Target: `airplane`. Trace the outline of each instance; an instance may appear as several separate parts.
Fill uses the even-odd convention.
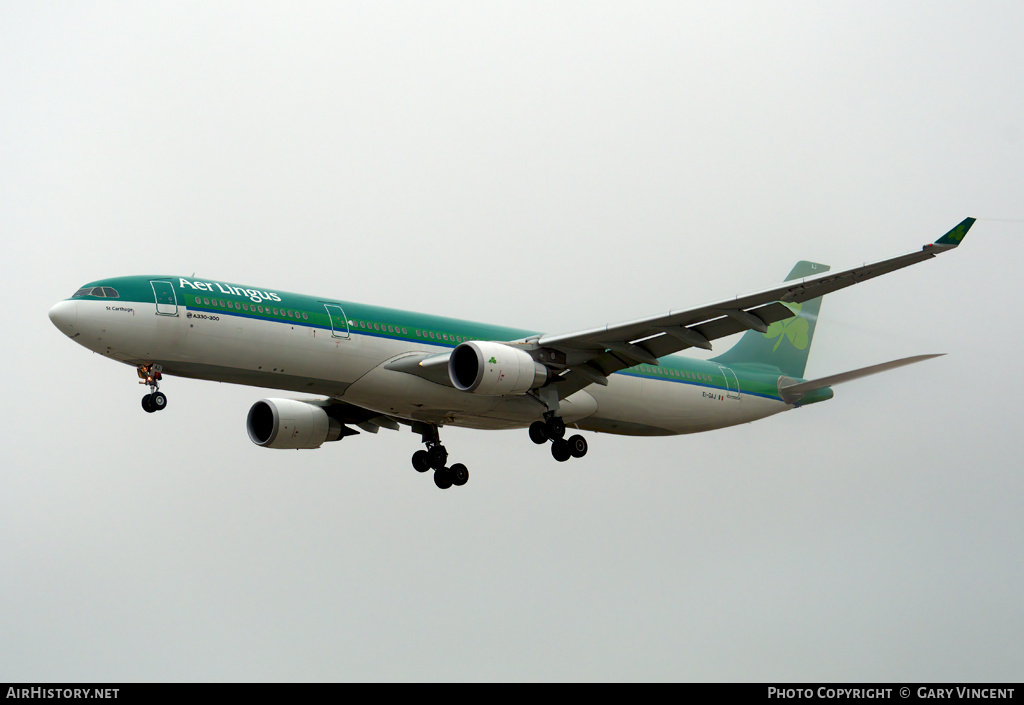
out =
[[[433,471],[434,483],[441,489],[464,485],[470,476],[464,463],[449,464],[439,431],[445,425],[484,429],[526,428],[533,443],[548,444],[556,462],[586,456],[589,445],[584,435],[566,430],[641,436],[664,436],[706,431],[749,422],[830,399],[834,385],[938,356],[918,355],[811,380],[803,377],[823,295],[934,257],[957,247],[976,220],[968,217],[936,241],[910,253],[837,272],[815,262],[799,261],[781,285],[704,305],[569,333],[544,333],[236,284],[192,276],[121,276],[88,283],[50,309],[49,318],[61,332],[88,349],[134,368],[147,389],[141,407],[150,414],[167,408],[167,397],[159,388],[165,374],[315,395],[304,399],[264,398],[253,403],[245,422],[250,440],[260,447],[276,449],[311,449],[364,432],[410,427],[426,446],[411,457],[417,472]],[[700,359],[674,354],[690,348],[712,350],[712,341],[741,333],[737,343],[714,358]]]

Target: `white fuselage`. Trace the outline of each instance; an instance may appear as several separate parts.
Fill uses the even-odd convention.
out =
[[[66,300],[55,306],[50,316],[62,331],[92,351],[133,366],[158,363],[166,374],[256,386],[331,397],[387,415],[415,421],[491,429],[524,427],[540,418],[546,408],[532,395],[485,396],[463,391],[384,366],[410,354],[445,352],[453,347],[389,337],[353,328],[345,337],[334,336],[330,331],[287,320],[263,320],[233,313],[201,311],[178,305],[177,315],[158,315],[156,304],[90,300]],[[593,384],[561,401],[559,413],[567,424],[583,429],[630,435],[667,435],[697,432],[753,421],[794,407],[777,399],[724,388],[710,377],[722,368],[712,363],[690,362],[707,365],[708,376],[658,378],[634,368],[610,375],[607,387]]]

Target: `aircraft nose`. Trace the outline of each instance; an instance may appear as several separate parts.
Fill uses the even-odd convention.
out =
[[[50,309],[48,314],[50,319],[57,328],[67,335],[72,336],[76,333],[75,327],[77,323],[77,303],[73,301],[65,300],[56,304]]]

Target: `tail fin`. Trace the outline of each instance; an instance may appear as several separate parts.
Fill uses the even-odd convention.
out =
[[[767,365],[778,369],[785,375],[796,378],[803,377],[822,300],[820,296],[800,304],[784,304],[795,312],[793,317],[771,324],[765,333],[747,331],[733,347],[711,361],[724,365],[749,364]],[[799,261],[784,281],[803,278],[828,271],[830,266],[806,261]]]

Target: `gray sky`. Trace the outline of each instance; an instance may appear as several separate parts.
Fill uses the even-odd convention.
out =
[[[1024,674],[1022,532],[1020,263],[1024,257],[1024,5],[1018,2],[61,3],[0,1],[0,265],[8,298],[0,419],[0,680],[673,680],[1016,681]],[[420,439],[407,431],[363,435],[310,452],[266,451],[248,442],[243,418],[263,390],[168,378],[166,413],[143,414],[135,372],[72,344],[49,323],[45,311],[86,281],[122,274],[187,274],[550,331],[573,331],[770,286],[804,257],[841,267],[917,249],[969,215],[981,218],[958,252],[826,298],[807,374],[819,376],[919,353],[948,352],[943,358],[839,387],[834,400],[749,425],[690,437],[635,439],[589,434],[590,455],[562,466],[520,432],[444,431],[445,444],[472,472],[468,486],[441,493],[408,462]]]

